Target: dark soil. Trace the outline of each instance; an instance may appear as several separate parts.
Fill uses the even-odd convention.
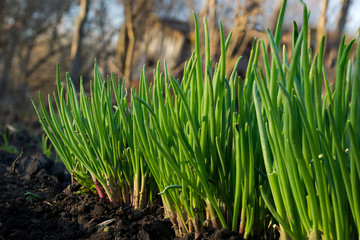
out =
[[[31,151],[26,147],[22,155],[13,154],[0,150],[0,239],[120,239],[176,239],[170,220],[164,218],[161,206],[155,205],[140,212],[134,211],[130,206],[116,207],[103,201],[98,196],[77,194],[80,186],[76,184],[71,184],[69,174],[61,163],[56,163],[51,159],[47,159],[43,154],[37,153],[27,155],[26,151]],[[209,230],[198,239],[241,239],[235,232],[224,230]],[[182,239],[194,239],[194,235],[190,234]],[[28,142],[28,138],[23,138]]]

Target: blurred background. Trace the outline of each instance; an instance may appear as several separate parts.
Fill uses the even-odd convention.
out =
[[[137,86],[141,68],[146,64],[149,77],[158,60],[162,62],[166,59],[169,71],[174,77],[181,77],[181,69],[193,50],[194,38],[194,24],[191,11],[196,11],[201,26],[204,16],[208,20],[211,38],[211,55],[216,60],[219,56],[218,20],[222,20],[226,33],[233,32],[233,37],[228,49],[228,66],[230,70],[238,57],[243,56],[238,71],[242,77],[245,70],[252,43],[254,38],[267,38],[264,32],[267,26],[273,33],[282,0],[129,0],[0,0],[0,114],[1,130],[6,124],[19,123],[37,119],[30,101],[31,96],[37,99],[38,90],[45,96],[56,89],[56,63],[60,61],[61,75],[65,80],[65,73],[68,72],[77,86],[81,75],[87,85],[92,77],[93,62],[95,57],[103,74],[113,73],[120,78],[126,77],[126,87]],[[325,63],[330,75],[333,70],[339,42],[345,32],[349,38],[358,38],[360,29],[360,0],[307,0],[306,2],[310,10],[311,40],[312,47],[316,50],[318,41],[324,33],[328,33]],[[296,20],[301,27],[302,7],[297,0],[289,0],[285,20],[283,44],[291,44],[291,36],[292,20]]]

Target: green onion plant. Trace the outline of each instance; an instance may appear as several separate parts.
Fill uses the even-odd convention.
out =
[[[182,81],[174,79],[169,73],[164,62],[164,74],[160,72],[159,63],[154,73],[154,79],[152,87],[148,85],[144,69],[140,82],[140,94],[132,97],[132,109],[137,127],[135,132],[136,138],[158,186],[162,197],[166,213],[173,223],[178,236],[190,232],[195,232],[196,237],[202,232],[203,224],[215,228],[223,227],[237,231],[246,238],[253,233],[255,225],[259,234],[265,227],[260,224],[266,213],[257,185],[267,178],[260,175],[260,170],[263,165],[261,149],[257,143],[259,139],[257,132],[256,115],[252,100],[251,88],[254,77],[247,73],[244,85],[236,72],[238,61],[230,76],[225,76],[226,62],[226,50],[232,35],[225,39],[223,28],[220,21],[220,34],[221,56],[218,63],[213,64],[213,60],[209,58],[210,54],[208,27],[204,20],[205,36],[205,60],[201,62],[199,27],[197,18],[194,13],[196,31],[195,50],[189,61],[185,65]],[[255,47],[250,57],[256,57]],[[149,112],[148,118],[143,117],[145,111]]]
[[[90,97],[86,94],[81,80],[79,97],[70,76],[66,74],[66,89],[61,86],[59,64],[57,68],[57,83],[58,91],[54,94],[55,108],[50,96],[48,97],[49,111],[46,108],[40,92],[39,94],[40,104],[40,110],[32,99],[32,101],[41,124],[54,147],[67,168],[79,182],[89,184],[90,177],[100,197],[114,204],[132,204],[136,210],[146,207],[152,200],[155,185],[151,184],[152,178],[144,160],[139,156],[136,144],[133,138],[133,127],[130,115],[130,111],[126,99],[126,92],[124,86],[124,81],[119,80],[117,85],[113,75],[104,82],[95,60],[94,73],[94,80],[90,85]],[[113,99],[117,104],[113,105]]]
[[[253,89],[253,96],[255,104],[264,161],[271,191],[262,190],[261,192],[267,206],[281,226],[281,239],[343,239],[353,239],[359,232],[360,159],[359,150],[359,90],[360,48],[358,48],[355,64],[348,60],[350,50],[354,40],[345,45],[345,36],[339,48],[337,61],[335,85],[331,86],[329,82],[323,65],[325,38],[323,38],[319,52],[314,54],[309,46],[308,35],[308,18],[309,14],[305,3],[301,1],[303,5],[303,25],[299,33],[294,22],[293,39],[291,57],[287,56],[285,47],[280,51],[280,32],[282,21],[281,16],[274,36],[268,31],[271,52],[269,57],[264,42],[260,40],[259,43],[262,47],[263,67],[254,60],[249,66],[254,74],[256,82]],[[284,14],[286,1],[285,0],[280,16]],[[321,94],[323,85],[326,90],[325,94]]]

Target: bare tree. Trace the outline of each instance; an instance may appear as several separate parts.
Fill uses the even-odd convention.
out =
[[[341,8],[337,21],[337,42],[341,42],[340,41],[344,32],[344,30],[348,13],[349,7],[351,3],[351,0],[341,0]]]
[[[87,17],[89,6],[89,0],[81,0],[80,5],[80,11],[76,19],[74,33],[71,46],[71,50],[70,57],[72,65],[71,70],[71,75],[75,85],[76,86],[78,87],[81,64],[81,45],[84,34],[84,30],[83,30]]]
[[[135,36],[133,26],[133,20],[132,11],[131,0],[124,0],[125,10],[125,25],[127,33],[128,41],[128,46],[126,54],[125,63],[124,75],[127,80],[130,81],[131,79],[131,71],[133,55],[135,43]]]
[[[124,11],[125,15],[125,19],[123,24],[120,30],[119,38],[117,43],[116,52],[116,57],[119,64],[119,68],[128,83],[132,78],[131,72],[133,64],[134,50],[137,41],[141,41],[142,37],[142,33],[147,25],[146,20],[149,15],[152,11],[153,4],[153,0],[123,0]]]
[[[321,41],[323,35],[326,34],[326,13],[328,4],[328,0],[323,0],[323,2],[320,16],[316,31],[316,51],[318,51],[320,47]]]
[[[58,48],[54,46],[57,44],[48,44],[46,48],[43,45],[46,41],[48,35],[52,29],[57,32],[59,24],[59,20],[70,7],[70,0],[56,0],[52,1],[40,0],[14,0],[12,1],[0,1],[0,86],[2,90],[0,106],[2,111],[13,108],[18,109],[25,106],[23,98],[28,98],[30,91],[29,84],[35,79],[37,81],[39,76],[34,77],[34,79],[28,77],[33,73],[37,71],[36,67],[42,66],[55,52]],[[34,54],[34,49],[42,47],[42,52]],[[54,53],[47,55],[47,51]]]

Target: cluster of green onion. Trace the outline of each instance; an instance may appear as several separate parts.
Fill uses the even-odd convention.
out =
[[[230,76],[226,76],[226,52],[231,36],[226,37],[219,22],[221,52],[220,61],[214,65],[210,55],[208,27],[204,20],[205,37],[204,60],[200,51],[200,41],[198,21],[195,14],[195,51],[185,65],[182,80],[176,80],[169,74],[165,62],[163,74],[158,63],[151,85],[147,79],[145,67],[141,73],[139,90],[132,89],[130,105],[127,101],[123,81],[116,83],[112,74],[104,83],[95,62],[94,78],[89,98],[81,85],[79,97],[71,80],[67,75],[66,94],[57,71],[58,93],[54,95],[57,115],[49,96],[49,114],[40,95],[41,111],[34,105],[43,128],[63,162],[76,179],[86,186],[95,186],[99,196],[112,202],[131,204],[138,210],[150,204],[157,192],[161,197],[166,215],[173,223],[176,234],[180,236],[194,231],[196,237],[203,231],[203,227],[226,228],[237,232],[245,238],[259,238],[270,235],[271,222],[279,225],[280,239],[352,239],[359,236],[360,224],[360,183],[359,116],[360,46],[357,51],[355,63],[348,60],[353,41],[345,45],[345,37],[339,48],[335,84],[333,88],[329,83],[323,63],[325,38],[322,39],[320,50],[313,57],[308,38],[308,10],[303,2],[303,25],[300,31],[294,22],[292,52],[289,58],[285,47],[280,51],[281,32],[287,0],[282,5],[274,37],[268,30],[270,53],[262,40],[255,40],[245,78],[241,79],[236,72],[238,60]],[[322,86],[326,91],[322,96]]]
[[[289,60],[283,47],[282,58],[279,51],[280,39],[276,32],[275,39],[268,30],[270,42],[271,57],[269,62],[264,43],[259,41],[265,66],[261,67],[254,61],[249,65],[253,70],[256,82],[253,88],[253,97],[255,105],[264,160],[271,191],[272,199],[266,191],[261,191],[263,198],[272,214],[281,225],[284,239],[288,236],[294,239],[350,239],[359,233],[360,199],[360,174],[359,135],[359,93],[360,47],[358,47],[356,65],[348,60],[350,50],[354,40],[345,45],[345,36],[339,48],[334,89],[330,87],[323,64],[324,50],[324,38],[322,39],[320,51],[311,58],[312,54],[308,41],[308,12],[304,2],[303,15],[303,27],[299,33],[294,23],[292,52]],[[322,96],[322,86],[325,86],[326,93]]]
[[[178,235],[194,231],[196,236],[200,234],[204,223],[215,228],[223,227],[238,231],[246,237],[253,231],[255,222],[259,223],[260,216],[264,216],[266,212],[263,204],[259,208],[260,194],[256,185],[264,181],[265,177],[254,171],[256,167],[263,166],[261,159],[261,148],[255,143],[259,142],[254,109],[250,108],[252,92],[248,83],[243,85],[236,72],[237,64],[228,80],[225,75],[226,63],[226,51],[231,35],[225,40],[221,23],[220,28],[221,56],[213,71],[212,61],[209,57],[210,51],[208,29],[206,21],[204,22],[205,32],[205,61],[202,69],[200,46],[199,28],[197,19],[194,14],[196,30],[195,51],[189,61],[185,64],[183,76],[180,82],[174,79],[168,72],[165,65],[164,74],[160,73],[159,64],[154,73],[154,81],[152,86],[148,86],[144,73],[140,80],[140,92],[142,96],[133,96],[132,102],[138,102],[140,106],[133,108],[137,129],[134,133],[142,152],[160,190],[166,213],[173,223]],[[138,117],[137,113],[149,112],[149,119]],[[236,105],[239,110],[241,114],[236,113]]]
[[[67,73],[66,80],[66,94],[61,84],[59,66],[57,66],[57,84],[58,92],[53,94],[57,110],[56,114],[50,95],[48,98],[49,112],[46,108],[40,92],[39,94],[41,110],[33,103],[41,124],[55,149],[67,168],[78,182],[88,188],[94,185],[100,197],[115,204],[132,204],[135,209],[141,209],[149,205],[152,201],[157,188],[150,176],[150,172],[139,150],[138,144],[134,139],[134,126],[126,97],[126,91],[124,87],[124,81],[115,82],[114,76],[108,77],[106,83],[102,78],[95,61],[94,74],[94,80],[90,85],[90,97],[86,96],[81,80],[79,97],[73,83]],[[113,99],[117,101],[113,106]]]

